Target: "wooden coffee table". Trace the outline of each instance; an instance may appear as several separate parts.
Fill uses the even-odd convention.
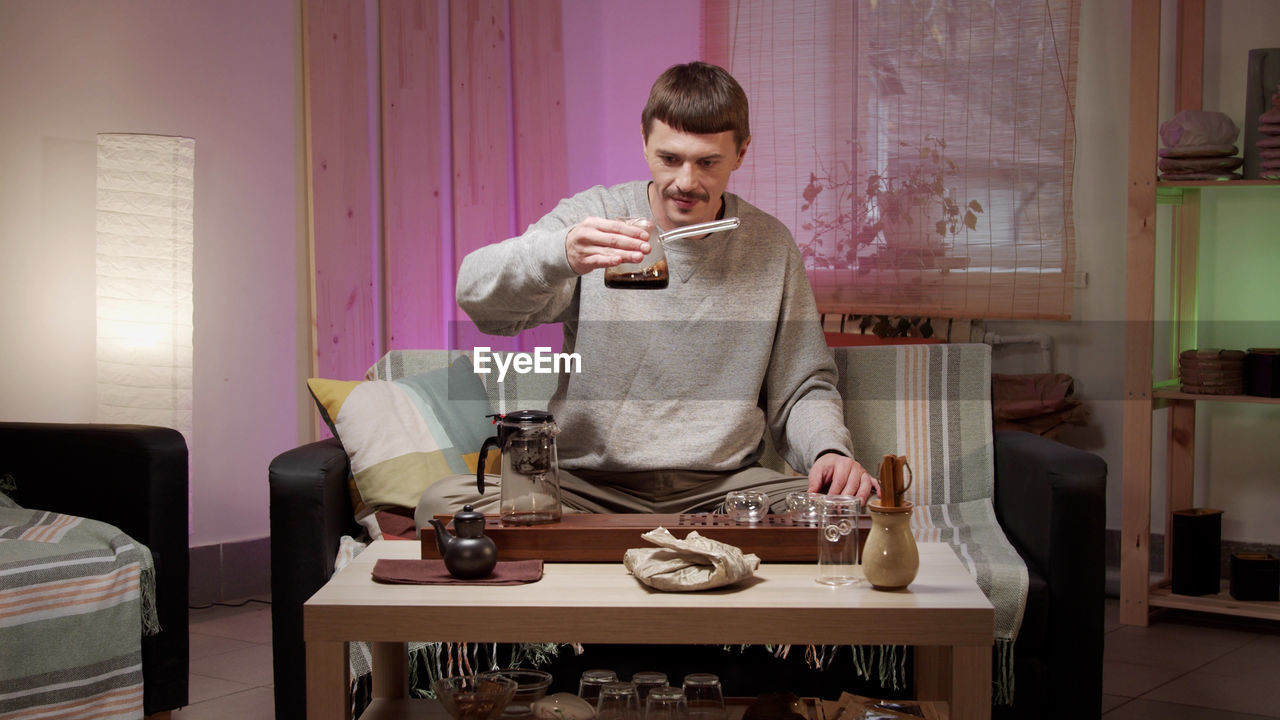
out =
[[[376,541],[317,592],[304,606],[308,719],[338,720],[349,717],[347,641],[365,640],[374,643],[373,702],[362,718],[426,718],[438,713],[428,701],[407,699],[406,641],[629,643],[646,644],[891,644],[916,646],[916,686],[919,699],[948,701],[951,719],[989,719],[994,610],[949,546],[939,543],[920,543],[920,574],[906,591],[879,593],[864,583],[836,588],[816,584],[813,564],[763,563],[754,578],[734,587],[694,593],[668,593],[651,590],[630,577],[621,563],[547,563],[541,581],[517,586],[387,585],[371,581],[371,569],[378,558],[418,558],[418,542]]]

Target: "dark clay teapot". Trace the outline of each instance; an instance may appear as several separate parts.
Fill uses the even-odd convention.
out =
[[[465,505],[463,511],[452,516],[456,536],[450,535],[442,521],[433,518],[429,522],[433,526],[439,551],[449,573],[457,579],[472,580],[484,578],[491,574],[497,562],[497,552],[495,542],[484,534],[485,516],[474,511],[472,505]]]

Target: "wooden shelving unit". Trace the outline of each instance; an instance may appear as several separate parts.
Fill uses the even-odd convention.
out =
[[[1240,187],[1280,187],[1280,182],[1259,180],[1170,182],[1157,180],[1160,24],[1162,0],[1131,0],[1130,110],[1128,184],[1125,393],[1122,475],[1121,623],[1146,626],[1152,606],[1280,620],[1280,602],[1236,602],[1227,592],[1201,597],[1175,595],[1169,591],[1171,552],[1166,551],[1162,581],[1151,583],[1149,553],[1151,497],[1152,412],[1160,407],[1169,409],[1168,426],[1165,538],[1171,538],[1168,510],[1193,506],[1195,413],[1198,402],[1280,404],[1280,399],[1235,395],[1202,395],[1181,392],[1176,383],[1155,382],[1154,333],[1155,307],[1156,205],[1172,205],[1173,256],[1172,260],[1171,353],[1196,346],[1196,275],[1201,193],[1229,192]],[[1205,0],[1177,0],[1175,111],[1202,107]]]
[[[1280,404],[1280,398],[1263,397],[1244,395],[1208,395],[1182,392],[1177,390],[1161,389],[1155,389],[1152,396],[1157,400],[1222,402],[1268,404]]]

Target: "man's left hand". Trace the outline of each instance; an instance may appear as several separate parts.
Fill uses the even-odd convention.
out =
[[[879,493],[879,483],[855,460],[836,453],[828,453],[819,457],[814,463],[809,472],[809,492],[821,492],[831,495],[853,495],[859,498],[865,505],[872,493]]]

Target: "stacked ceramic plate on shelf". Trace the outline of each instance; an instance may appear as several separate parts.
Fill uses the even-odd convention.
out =
[[[1244,394],[1244,364],[1246,353],[1238,350],[1202,349],[1194,349],[1181,352],[1179,356],[1179,375],[1182,392],[1202,394],[1225,395],[1233,395]]]
[[[1244,163],[1243,158],[1238,156],[1238,148],[1235,143],[1240,131],[1229,116],[1219,112],[1192,110],[1184,110],[1162,124],[1159,133],[1163,147],[1158,150],[1160,178],[1166,180],[1238,180],[1241,176],[1236,170]]]
[[[1259,175],[1261,179],[1280,180],[1280,91],[1271,96],[1271,108],[1259,116],[1258,132],[1259,138],[1256,144],[1259,151],[1260,162],[1259,167]]]

